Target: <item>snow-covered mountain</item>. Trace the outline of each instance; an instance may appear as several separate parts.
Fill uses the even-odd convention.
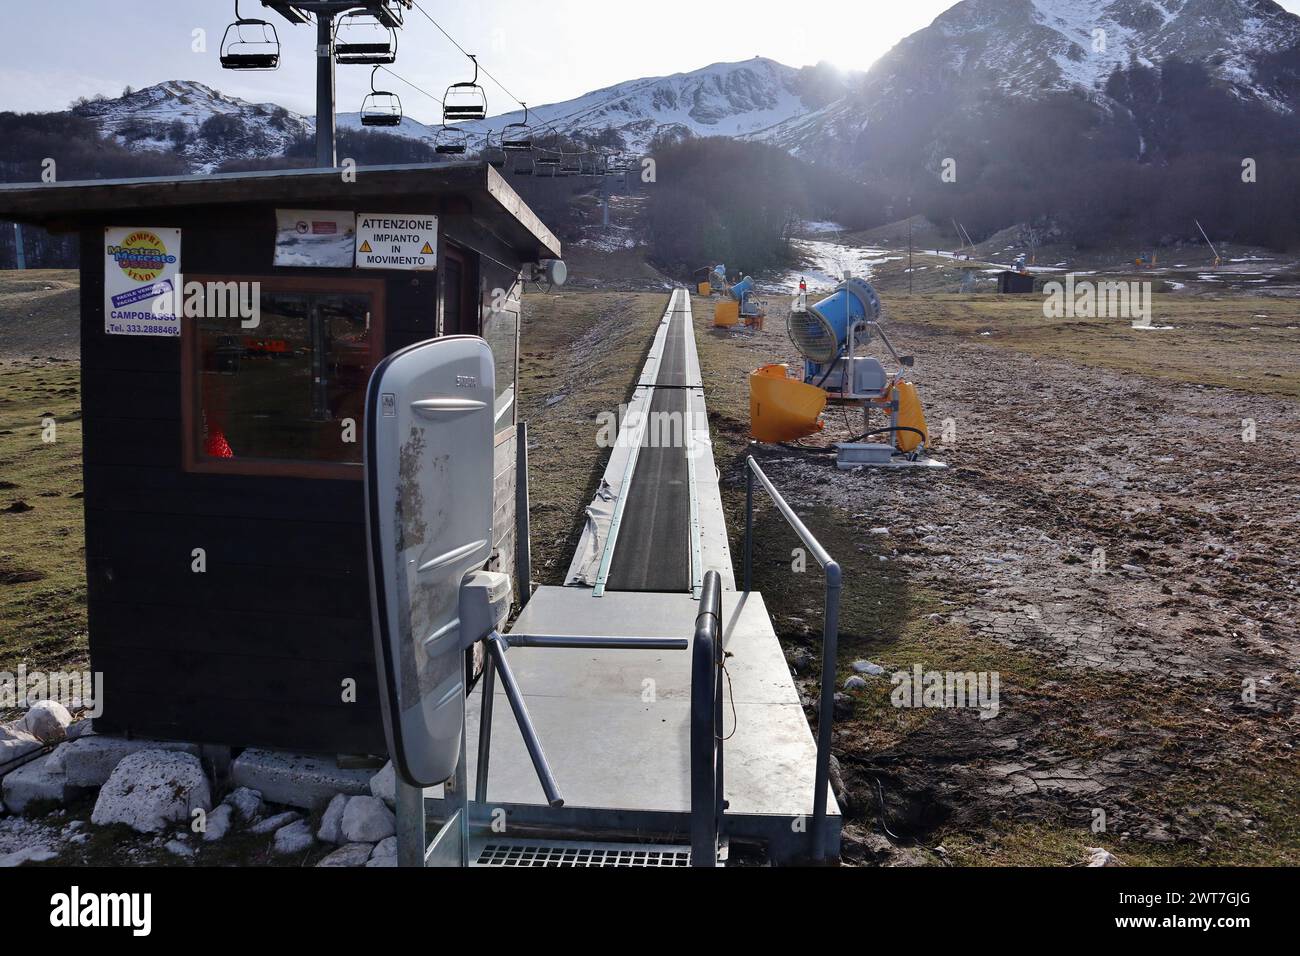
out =
[[[193,80],[171,80],[112,99],[84,100],[74,105],[72,111],[95,122],[102,135],[111,136],[128,147],[178,153],[197,171],[207,171],[223,161],[236,157],[280,156],[294,139],[310,133],[315,122],[271,103],[255,104],[233,97]]]
[[[633,80],[596,90],[571,100],[529,109],[529,124],[546,124],[566,136],[593,136],[609,129],[618,133],[624,148],[634,151],[644,150],[656,135],[685,136],[745,136],[808,114],[825,94],[825,76],[814,69],[800,70],[760,56],[743,62],[717,63],[689,72]],[[478,132],[498,131],[507,123],[523,121],[523,110],[467,125]]]
[[[864,74],[845,74],[823,65],[798,69],[761,57],[734,63],[716,63],[690,72],[625,81],[567,101],[530,108],[528,123],[619,150],[643,151],[656,135],[728,136],[769,142],[808,159],[856,170],[876,160],[883,146],[912,137],[907,149],[926,151],[920,126],[937,131],[961,116],[979,115],[991,100],[1038,100],[1066,93],[1084,98],[1103,114],[1134,111],[1109,99],[1107,81],[1116,70],[1162,64],[1173,58],[1203,66],[1240,104],[1284,115],[1300,111],[1300,19],[1269,0],[961,0],[921,30],[903,39]],[[110,100],[83,102],[74,109],[128,146],[178,152],[199,171],[231,158],[273,156],[312,128],[312,120],[271,104],[250,104],[196,82],[177,79]],[[408,118],[388,133],[431,143],[437,129]],[[479,134],[523,119],[522,110],[462,126]],[[358,113],[340,113],[340,129],[360,129]]]
[[[947,98],[956,107],[995,96],[1031,99],[1067,92],[1082,94],[1107,109],[1106,82],[1113,72],[1132,66],[1156,67],[1171,58],[1202,65],[1243,103],[1255,102],[1285,114],[1300,108],[1300,19],[1270,0],[963,0],[942,13],[927,27],[903,39],[869,69],[855,90],[820,110],[794,118],[758,135],[797,154],[840,153],[870,125],[899,117],[921,98]]]

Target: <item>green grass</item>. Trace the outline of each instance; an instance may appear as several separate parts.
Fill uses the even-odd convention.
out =
[[[0,670],[12,671],[20,662],[44,670],[84,666],[86,659],[86,600],[82,495],[80,398],[76,363],[13,362],[0,364]],[[44,442],[42,420],[49,416],[55,420],[55,442]]]

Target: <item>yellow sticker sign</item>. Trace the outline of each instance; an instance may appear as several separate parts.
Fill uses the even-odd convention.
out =
[[[437,230],[438,222],[436,215],[387,213],[377,214],[357,213],[357,240],[355,268],[361,268],[413,271],[428,271],[436,268]]]
[[[173,228],[130,227],[106,227],[104,231],[104,326],[106,334],[174,337],[180,334],[179,318],[175,309],[176,287],[181,281],[181,230]]]

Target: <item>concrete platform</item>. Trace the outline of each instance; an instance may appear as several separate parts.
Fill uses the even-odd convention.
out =
[[[564,820],[579,828],[615,829],[658,840],[684,834],[689,810],[689,651],[593,651],[520,647],[508,654],[566,804],[559,812],[548,809],[509,707],[498,686],[494,709],[487,806],[508,808],[512,823]],[[724,594],[724,640],[732,686],[724,701],[725,727],[731,733],[733,700],[736,732],[725,744],[726,835],[763,841],[776,862],[806,853],[811,822],[816,746],[760,594]],[[546,587],[538,590],[511,630],[520,633],[596,636],[669,636],[691,638],[697,603],[686,593],[609,592],[595,600],[586,588]],[[469,734],[470,754],[477,742],[482,689],[470,699]],[[827,834],[837,846],[840,824],[839,810],[832,794],[828,798]]]

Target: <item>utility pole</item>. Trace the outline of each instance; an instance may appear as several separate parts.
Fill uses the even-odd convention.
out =
[[[909,288],[909,297],[913,292],[914,276],[913,267],[912,202],[912,198],[909,194],[908,201],[908,266]]]
[[[25,253],[21,223],[14,222],[14,232],[15,252],[16,268],[23,271],[27,268],[26,264]]]

